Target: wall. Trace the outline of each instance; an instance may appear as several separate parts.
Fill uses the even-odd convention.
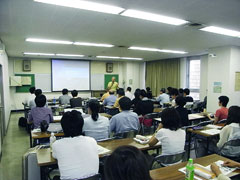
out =
[[[142,69],[144,65],[144,62],[113,62],[113,72],[108,74],[119,74],[119,86],[125,88],[130,85],[133,89],[133,91],[137,88],[141,87],[142,89],[143,83],[143,79],[140,77],[144,76],[145,78],[145,70],[143,74],[140,69]],[[32,70],[28,73],[38,74],[36,73],[43,74],[51,74],[51,60],[49,59],[33,59],[31,62],[31,66]],[[11,87],[11,96],[12,96],[14,100],[13,100],[11,105],[13,109],[21,109],[23,108],[22,103],[28,94],[29,93],[16,93],[15,87]],[[22,71],[22,64],[23,60],[20,58],[11,58],[9,59],[10,63],[9,70],[13,73],[10,75],[14,75],[14,73],[27,73]],[[107,74],[106,72],[106,62],[100,61],[91,61],[91,74]],[[48,98],[50,99],[54,97],[58,97],[62,94],[59,92],[52,92],[50,93],[44,93],[47,97]],[[86,98],[91,96],[91,92],[79,92],[79,96]],[[129,79],[133,79],[133,83],[131,86],[129,83]]]
[[[200,100],[203,101],[205,96],[207,96],[208,86],[208,55],[205,55],[201,57],[200,73]]]

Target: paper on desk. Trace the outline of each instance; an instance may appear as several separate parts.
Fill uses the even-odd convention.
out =
[[[204,116],[197,114],[189,114],[189,118],[197,118],[195,119],[199,118],[203,118]]]
[[[41,129],[39,128],[35,129],[33,129],[32,132],[33,133],[41,132]]]
[[[82,116],[83,115],[85,114],[82,109],[64,109],[64,112],[68,112],[74,110],[81,112]]]
[[[162,121],[161,118],[154,118],[154,120],[162,122],[160,121]]]
[[[223,127],[215,125],[211,124],[208,124],[206,127],[214,129],[221,129]]]
[[[221,130],[215,129],[210,129],[206,130],[202,130],[201,132],[209,135],[215,135],[219,134]]]
[[[219,167],[221,172],[223,173],[221,174],[228,175],[233,172],[233,171],[237,169],[238,168],[234,168],[226,167],[222,166],[224,162],[222,160],[216,161],[215,164]],[[209,171],[211,169],[210,166],[210,165],[206,167]]]
[[[62,116],[53,116],[53,119],[54,121],[61,120]]]
[[[98,154],[100,155],[110,152],[110,150],[99,145],[98,146]]]

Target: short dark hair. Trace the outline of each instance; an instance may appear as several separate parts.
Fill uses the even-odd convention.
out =
[[[138,149],[136,147],[130,146],[121,146],[116,149],[106,160],[104,167],[105,177],[106,175],[106,180],[151,180],[148,163],[146,158],[144,154]]]
[[[167,90],[170,95],[171,93],[172,87],[167,87]]]
[[[178,96],[175,100],[176,104],[181,107],[185,107],[183,106],[186,105],[186,99],[184,97],[180,96]]]
[[[183,88],[180,88],[178,89],[179,93],[183,94],[184,92]]]
[[[140,99],[141,90],[140,89],[136,89],[134,93],[135,99]]]
[[[35,102],[37,107],[44,107],[46,104],[46,96],[41,94],[41,95],[36,96],[35,98]]]
[[[131,92],[132,88],[131,87],[127,87],[127,91]]]
[[[186,87],[183,91],[183,94],[184,92],[187,96],[188,95],[190,94],[190,90],[187,88]]]
[[[145,90],[143,88],[140,92],[140,95],[144,97],[147,97],[147,94]]]
[[[114,94],[114,91],[110,90],[109,93],[109,94],[113,95],[111,94]]]
[[[166,92],[166,89],[165,88],[161,88],[160,91],[164,93]]]
[[[97,120],[99,116],[98,114],[100,110],[100,102],[99,104],[98,100],[93,99],[89,101],[88,106],[92,112],[92,115],[91,116],[94,121],[98,121]]]
[[[179,93],[178,89],[174,88],[173,87],[171,91],[171,95],[173,95],[178,96],[179,94]]]
[[[83,135],[82,130],[84,123],[83,117],[79,111],[74,110],[70,112],[65,112],[61,120],[61,125],[65,136],[68,137],[73,137],[81,135]]]
[[[36,96],[42,95],[42,90],[40,89],[36,89],[34,93],[35,93],[35,97]]]
[[[150,87],[147,87],[146,90],[147,92],[151,91]]]
[[[124,89],[123,88],[119,88],[117,91],[117,94],[121,96],[124,96],[125,94]]]
[[[30,89],[29,87],[29,92],[32,94],[34,94],[36,89],[35,87],[31,87]]]
[[[62,91],[62,93],[63,95],[68,94],[68,89],[64,88]]]
[[[238,106],[231,106],[228,111],[227,123],[225,124],[238,123],[240,126],[240,107]]]
[[[226,107],[229,101],[229,98],[226,96],[221,96],[218,98],[220,103],[222,104],[222,106]]]
[[[74,90],[71,92],[71,93],[73,97],[77,97],[78,95],[78,91]]]
[[[123,110],[130,110],[132,104],[131,100],[127,97],[122,97],[119,101],[120,108]]]
[[[161,114],[161,121],[162,119],[161,123],[163,124],[163,127],[168,129],[176,131],[177,130],[180,128],[180,124],[181,120],[179,113],[177,112],[175,108],[167,108],[163,110]]]

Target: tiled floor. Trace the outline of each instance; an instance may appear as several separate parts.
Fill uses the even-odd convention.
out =
[[[23,113],[12,113],[8,129],[7,134],[4,139],[3,145],[2,158],[0,164],[0,180],[22,180],[22,159],[23,155],[27,150],[29,147],[29,137],[27,133],[24,128],[19,128],[18,125],[18,121],[19,117],[23,116]]]

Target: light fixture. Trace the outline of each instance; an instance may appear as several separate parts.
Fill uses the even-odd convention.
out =
[[[127,49],[134,50],[148,51],[159,52],[168,53],[181,54],[185,54],[189,52],[181,51],[172,50],[162,49],[152,48],[140,47],[132,46]]]
[[[124,57],[110,56],[96,56],[96,58],[100,58],[109,59],[121,59],[134,60],[143,60],[143,58],[139,58],[129,57]]]
[[[27,38],[26,41],[30,42],[45,43],[61,44],[73,44],[73,42],[69,41],[57,40],[45,39],[31,38]]]
[[[121,13],[122,16],[126,16],[140,19],[152,21],[168,24],[175,25],[182,25],[188,23],[188,21],[176,18],[165,16],[157,14],[155,14],[147,12],[140,11],[138,10],[129,9]]]
[[[214,26],[208,26],[206,27],[205,27],[201,29],[200,30],[214,33],[224,35],[235,37],[239,37],[240,39],[240,31],[237,31],[223,28]]]
[[[87,10],[100,12],[105,13],[114,14],[118,14],[123,11],[124,11],[124,9],[120,7],[109,5],[92,2],[80,0],[34,0],[34,1],[43,3],[57,5],[67,7],[82,9]]]
[[[55,56],[55,54],[51,53],[37,53],[27,52],[22,53],[25,55],[29,55],[42,56]]]
[[[115,45],[109,44],[103,44],[95,43],[81,42],[75,42],[72,44],[76,45],[85,46],[89,46],[104,47],[112,47]]]
[[[56,54],[56,56],[60,56],[73,57],[83,57],[85,55],[75,54]]]

